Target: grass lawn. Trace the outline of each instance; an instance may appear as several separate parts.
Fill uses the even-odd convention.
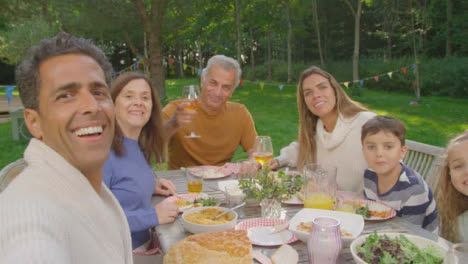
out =
[[[433,145],[444,147],[451,137],[468,129],[468,100],[442,97],[423,97],[418,106],[409,105],[409,102],[414,100],[414,96],[407,94],[398,94],[378,91],[364,90],[362,96],[353,98],[379,114],[386,114],[394,116],[404,121],[407,127],[407,138],[413,140]],[[245,82],[244,87],[238,87],[230,101],[239,102],[245,104],[253,116],[258,134],[271,136],[276,156],[281,148],[287,145],[297,137],[298,118],[296,102],[295,87],[286,85],[281,91],[277,85],[265,85],[262,90],[258,84]],[[12,141],[11,134],[11,123],[0,124],[0,144],[2,148],[0,155],[0,168],[22,156],[27,141]],[[180,97],[182,86],[188,84],[196,84],[200,82],[195,79],[184,79],[180,80],[166,80],[168,100],[172,100]],[[247,157],[240,148],[236,151],[235,160]]]

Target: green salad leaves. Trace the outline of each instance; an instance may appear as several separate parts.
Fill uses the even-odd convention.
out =
[[[443,261],[443,256],[439,256],[439,252],[435,248],[430,246],[423,249],[421,249],[403,235],[394,238],[390,238],[385,235],[379,235],[375,232],[367,237],[365,243],[355,248],[359,257],[368,263],[377,264],[397,264],[401,263],[416,264],[441,264]]]

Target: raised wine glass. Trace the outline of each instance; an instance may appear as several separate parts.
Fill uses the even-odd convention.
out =
[[[256,161],[261,164],[263,169],[264,164],[269,162],[272,159],[273,155],[273,149],[271,139],[269,136],[257,136],[255,142],[253,154],[253,156]]]
[[[191,103],[189,105],[185,107],[185,109],[190,110],[197,110],[200,106],[199,95],[200,97],[200,90],[198,85],[188,85],[183,87],[182,96],[182,98],[186,99],[186,100]],[[196,134],[195,135],[193,121],[192,121],[190,134],[185,136],[185,138],[199,138],[200,136]]]

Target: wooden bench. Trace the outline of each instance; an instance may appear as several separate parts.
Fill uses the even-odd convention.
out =
[[[407,148],[408,146],[408,151],[406,155],[403,159],[404,164],[416,171],[421,175],[432,189],[435,195],[437,188],[439,177],[443,165],[445,150],[446,149],[438,147],[414,141],[410,140],[405,140]]]

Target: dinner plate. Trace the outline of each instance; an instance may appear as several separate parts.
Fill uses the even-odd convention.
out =
[[[192,193],[188,194],[181,194],[176,196],[172,196],[167,198],[168,201],[174,202],[180,199],[184,199],[190,202],[192,202],[191,203],[184,206],[179,206],[176,204],[179,208],[179,212],[184,212],[189,209],[193,207],[193,201],[198,198],[206,198],[210,197],[206,194],[204,193]]]
[[[249,238],[252,244],[263,246],[276,246],[297,241],[297,238],[287,229],[280,232],[275,233],[271,234],[274,226],[285,223],[287,221],[284,219],[260,218],[253,218],[241,222],[236,225],[235,230],[247,230]]]
[[[217,179],[221,178],[226,177],[237,172],[238,169],[236,165],[237,164],[227,163],[223,166],[204,166],[192,167],[191,166],[190,171],[194,176],[198,177],[202,177],[205,179]]]
[[[308,208],[302,209],[295,215],[289,220],[289,230],[300,240],[306,243],[310,236],[310,231],[302,230],[299,226],[303,223],[310,223],[317,217],[323,216],[332,217],[337,219],[341,222],[340,227],[342,233],[350,234],[346,236],[342,234],[341,238],[344,245],[349,245],[351,241],[358,237],[361,233],[364,227],[364,221],[362,216],[356,214],[344,212],[327,210]]]
[[[383,212],[381,213],[386,212],[384,216],[379,217],[379,216],[364,217],[365,220],[376,221],[384,220],[392,218],[396,216],[396,211],[392,208],[380,202],[370,200],[360,199],[361,200],[357,200],[359,204],[359,208],[360,207],[367,204],[369,208],[369,210]]]

